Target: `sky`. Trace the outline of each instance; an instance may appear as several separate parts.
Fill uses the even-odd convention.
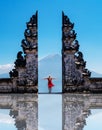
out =
[[[57,53],[61,55],[62,40],[61,42],[62,34],[61,30],[62,24],[62,11],[70,18],[71,22],[75,24],[74,28],[77,34],[77,40],[79,41],[80,47],[80,51],[82,51],[83,52],[85,61],[87,61],[87,68],[90,70],[94,70],[95,72],[102,73],[102,66],[101,68],[102,61],[100,57],[101,57],[102,53],[102,30],[102,16],[101,18],[102,11],[101,4],[102,6],[102,1],[100,0],[46,0],[28,0],[3,0],[5,1],[0,1],[0,51],[0,73],[3,73],[4,67],[7,67],[7,71],[12,66],[16,58],[17,52],[22,50],[21,46],[21,42],[24,37],[24,32],[26,28],[26,22],[28,22],[33,14],[35,14],[36,10],[38,10],[38,35],[39,55],[39,59],[48,55]]]

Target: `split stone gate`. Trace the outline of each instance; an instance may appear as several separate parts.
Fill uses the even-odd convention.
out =
[[[76,35],[77,35],[74,29],[74,23],[71,23],[70,19],[62,12],[62,93],[84,92],[89,93],[101,93],[102,91],[102,78],[93,78],[89,76],[91,76],[91,72],[86,68],[86,62],[83,57],[83,54],[79,49],[80,46],[78,40],[76,39]],[[17,58],[14,63],[15,64],[14,69],[13,69],[9,72],[10,76],[10,78],[1,78],[0,81],[0,93],[26,93],[24,92],[31,93],[38,93],[38,12],[36,12],[36,14],[31,17],[29,22],[26,23],[27,29],[25,29],[24,36],[25,38],[21,41],[21,45],[24,52],[20,51],[17,54]]]
[[[63,130],[82,130],[85,124],[85,120],[86,118],[90,113],[90,109],[92,108],[96,108],[101,107],[102,109],[102,78],[93,78],[91,77],[91,73],[86,67],[86,62],[83,57],[83,53],[79,50],[80,46],[78,40],[76,39],[76,35],[77,35],[74,29],[74,23],[72,23],[68,17],[62,12],[62,95],[63,103],[62,107],[63,119],[62,123],[63,125]],[[21,44],[23,51],[24,52],[20,51],[17,53],[17,58],[14,63],[15,64],[14,69],[13,69],[9,72],[10,76],[10,78],[1,78],[0,81],[0,93],[4,93],[7,95],[2,95],[0,98],[0,105],[4,107],[7,106],[11,109],[11,115],[13,115],[16,120],[16,125],[18,129],[19,130],[36,130],[38,129],[37,124],[38,117],[37,116],[38,110],[37,106],[38,84],[38,12],[36,12],[36,14],[31,17],[29,22],[26,23],[27,28],[24,33],[24,37],[26,37],[22,40]],[[23,96],[20,100],[20,97],[16,97],[9,94],[8,96],[8,93],[23,93],[20,95],[24,96],[24,93],[32,93],[36,95],[31,99],[35,99],[31,101],[29,100],[30,96],[29,94],[26,98],[28,101],[23,103]],[[25,104],[29,111],[27,110],[29,114],[30,115],[26,115],[25,108]],[[35,125],[31,124],[30,122],[34,117]],[[13,98],[14,99],[15,99],[17,98],[17,102],[14,102]],[[20,126],[17,124],[23,124],[23,126],[18,127]],[[12,100],[11,105],[9,101],[9,100]],[[36,106],[32,105],[36,103]],[[33,113],[34,115],[30,114]]]

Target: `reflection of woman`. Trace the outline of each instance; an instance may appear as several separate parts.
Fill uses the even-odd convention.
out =
[[[53,79],[56,79],[51,77],[50,75],[48,78],[43,78],[48,80],[48,85],[49,93],[51,93],[52,89],[52,88],[54,85],[52,82]]]

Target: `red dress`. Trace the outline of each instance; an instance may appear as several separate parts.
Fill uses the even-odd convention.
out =
[[[51,88],[55,85],[52,83],[52,79],[49,79],[48,77],[48,87]]]

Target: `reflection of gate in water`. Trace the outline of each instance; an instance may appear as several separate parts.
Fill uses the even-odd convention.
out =
[[[17,130],[38,130],[38,96],[35,94],[28,94],[20,95],[22,94],[15,95],[11,94],[8,94],[4,95],[0,95],[0,109],[10,109],[10,113],[9,114],[13,119],[14,117],[15,123]]]
[[[100,94],[63,94],[62,98],[63,102],[62,100],[63,106],[62,110],[63,112],[63,129],[61,130],[83,130],[83,129],[86,124],[86,119],[91,113],[91,109],[99,109],[101,108],[102,110],[102,95]]]

